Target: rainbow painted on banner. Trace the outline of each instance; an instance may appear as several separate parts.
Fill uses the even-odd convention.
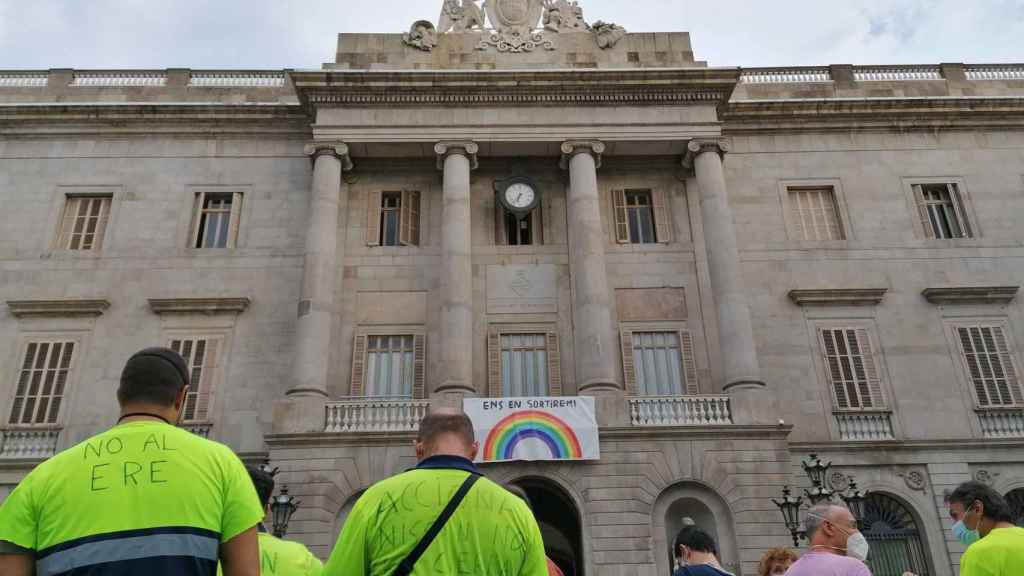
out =
[[[583,455],[579,440],[574,431],[561,419],[549,413],[535,410],[527,410],[513,413],[499,421],[489,433],[485,442],[483,456],[484,461],[495,461],[512,460],[517,446],[526,439],[538,439],[547,446],[553,459],[562,459],[567,460],[582,459]]]

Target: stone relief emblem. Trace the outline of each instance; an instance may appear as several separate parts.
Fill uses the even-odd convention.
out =
[[[984,469],[980,469],[975,472],[974,477],[975,480],[985,485],[992,486],[995,481],[996,477],[998,477],[1000,473],[993,473],[988,470]]]
[[[850,480],[843,472],[835,471],[829,477],[828,482],[832,490],[840,492],[846,491],[849,486]]]
[[[606,23],[602,21],[598,21],[593,24],[592,28],[595,35],[598,46],[602,49],[612,48],[625,36],[627,32],[624,28],[613,23]]]
[[[485,25],[484,13],[474,0],[462,0],[461,5],[459,0],[444,0],[441,15],[439,19],[438,32],[443,33],[450,31],[461,32],[476,30],[483,30]]]
[[[899,471],[898,475],[903,478],[906,485],[909,489],[916,491],[925,492],[927,485],[927,481],[925,473],[919,470]]]
[[[522,36],[529,35],[539,27],[546,0],[486,0],[484,7],[494,29],[501,34],[512,34]]]
[[[403,34],[403,43],[407,45],[427,52],[431,51],[437,44],[437,34],[434,26],[430,21],[421,20],[414,23],[408,32]]]
[[[545,0],[544,6],[545,10],[543,21],[545,29],[553,32],[570,31],[587,31],[591,28],[585,21],[583,15],[583,9],[579,6],[578,1],[562,0]]]

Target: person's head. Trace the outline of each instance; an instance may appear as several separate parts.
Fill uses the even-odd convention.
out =
[[[759,563],[759,576],[783,576],[788,569],[798,558],[795,552],[786,548],[773,548],[764,554]]]
[[[869,544],[859,530],[857,521],[848,508],[834,504],[819,504],[810,508],[805,516],[805,530],[812,549],[836,553],[852,557],[864,561],[867,557]]]
[[[417,457],[421,461],[429,457],[437,455],[452,455],[465,457],[471,460],[475,459],[479,447],[476,441],[472,423],[468,416],[460,411],[448,408],[441,408],[433,411],[423,418],[421,422],[415,446]]]
[[[1001,494],[981,482],[970,481],[960,485],[945,496],[950,516],[955,522],[953,529],[955,535],[965,544],[969,544],[988,535],[999,523],[1013,523],[1013,511],[1009,504]]]
[[[272,495],[275,488],[275,481],[272,473],[257,467],[246,467],[255,488],[260,502],[269,513]]]
[[[189,372],[188,367],[181,355],[168,348],[148,348],[134,354],[127,362],[122,372],[117,395],[122,414],[137,412],[144,412],[160,416],[171,422],[177,422],[181,413],[189,384]]]
[[[714,539],[706,532],[695,526],[687,526],[680,530],[675,539],[674,546],[675,555],[682,565],[702,563],[710,557],[717,559],[718,550]]]

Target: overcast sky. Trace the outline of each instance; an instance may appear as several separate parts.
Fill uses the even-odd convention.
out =
[[[437,20],[443,0],[0,0],[0,69],[93,68],[317,68],[324,62],[332,61],[338,32],[403,32],[415,19]],[[754,66],[966,62],[1024,62],[1024,0],[579,0],[588,20],[614,21],[632,31],[690,31],[696,57],[716,66]]]

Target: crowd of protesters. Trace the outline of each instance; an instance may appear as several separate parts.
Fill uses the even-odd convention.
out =
[[[460,411],[439,409],[423,418],[415,446],[418,463],[413,469],[375,484],[357,501],[325,566],[302,545],[271,537],[262,526],[274,488],[273,474],[264,469],[247,469],[229,449],[177,427],[188,392],[190,371],[181,356],[167,348],[149,348],[132,356],[124,368],[116,395],[122,412],[116,426],[38,465],[0,505],[0,576],[215,576],[392,576],[464,574],[518,576],[563,575],[547,555],[529,497],[522,489],[489,481],[473,463],[478,447],[470,419]],[[966,482],[946,496],[954,536],[967,547],[960,564],[960,576],[1019,576],[1024,573],[1024,529],[1013,525],[1011,508],[1000,494],[980,482]],[[872,576],[867,564],[871,547],[849,509],[825,503],[807,510],[805,528],[810,548],[800,557],[788,549],[771,549],[759,562],[759,576]],[[718,546],[710,534],[689,524],[674,538],[674,576],[734,576],[720,563]]]

